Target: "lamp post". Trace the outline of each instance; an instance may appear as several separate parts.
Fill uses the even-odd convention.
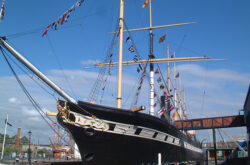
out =
[[[28,156],[28,161],[29,165],[31,165],[31,154],[30,143],[31,133],[33,132],[30,131],[28,132],[29,136],[29,143]]]

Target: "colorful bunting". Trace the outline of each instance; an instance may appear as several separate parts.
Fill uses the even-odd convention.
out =
[[[0,23],[4,18],[4,4],[5,0],[3,0],[0,13]]]
[[[175,77],[176,78],[180,77],[179,76],[179,72],[178,72]]]
[[[173,115],[173,119],[176,120],[177,120],[178,113],[175,109],[175,111]]]
[[[160,76],[157,80],[158,83],[161,83],[162,81],[161,77]]]
[[[163,90],[164,89],[164,85],[163,82],[160,86],[160,89]]]
[[[137,56],[135,55],[133,59],[136,63],[138,60]]]
[[[65,19],[65,22],[67,22],[70,16],[70,14],[69,12]]]
[[[108,74],[111,75],[111,72],[110,67],[111,69],[112,58],[111,58],[109,63],[109,67]]]
[[[62,26],[64,22],[68,13],[67,11],[66,13],[64,13],[61,23]]]
[[[159,112],[158,110],[158,114],[161,116],[165,110],[164,106],[162,109],[161,108]]]
[[[159,69],[157,68],[155,72],[155,74],[159,74]]]
[[[42,37],[47,34],[47,32],[49,28],[47,28],[47,27],[51,27],[53,29],[57,30],[59,25],[63,25],[65,21],[66,23],[70,15],[70,12],[75,11],[75,8],[81,6],[81,4],[85,1],[83,0],[78,0],[73,6],[64,13],[63,14],[63,15],[58,18],[58,19],[46,27],[46,28],[45,32],[43,33]]]
[[[154,109],[157,105],[157,103],[156,103],[153,105]]]
[[[135,100],[134,105],[136,105],[138,101],[138,97],[140,93],[140,91],[143,81],[146,76],[146,68],[142,74],[142,78],[141,76],[139,86],[137,89],[136,96],[136,100],[135,98],[136,102]]]
[[[47,26],[43,34],[42,33],[42,37],[47,34],[48,29],[51,27],[51,24]]]
[[[149,2],[149,0],[145,0],[142,6],[144,9],[146,7]]]
[[[139,66],[140,70],[142,70],[142,67],[140,63]]]
[[[165,40],[166,34],[159,39],[159,43],[161,43]]]
[[[137,66],[137,72],[140,73],[140,70]]]
[[[158,94],[154,92],[154,97],[158,96],[156,95]]]
[[[117,34],[117,38],[118,36],[119,38],[120,32],[121,27],[120,26]]]
[[[126,42],[131,40],[129,36],[126,38]]]
[[[132,52],[134,52],[134,49],[133,45],[129,47],[129,51]]]
[[[174,110],[174,106],[172,104],[168,110],[170,112],[173,108]]]
[[[165,103],[170,103],[170,98],[168,96],[165,100]]]

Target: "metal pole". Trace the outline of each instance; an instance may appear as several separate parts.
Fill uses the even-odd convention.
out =
[[[250,133],[248,131],[248,164],[250,164]],[[248,129],[249,129],[249,128],[248,127]]]
[[[29,165],[31,165],[31,150],[30,145],[31,133],[33,132],[29,131],[28,134],[29,132],[29,146],[28,159]]]
[[[161,153],[158,153],[158,165],[162,165],[161,158]]]
[[[209,150],[207,148],[206,151],[206,165],[208,165],[208,155],[209,157],[208,153],[209,155]]]
[[[150,64],[150,115],[154,116],[154,65],[151,61]],[[150,29],[150,53],[149,56],[150,60],[153,59],[154,59],[153,50],[153,36],[152,29]],[[150,28],[152,27],[152,20],[151,5],[151,0],[149,0],[150,17]]]
[[[3,160],[4,150],[5,145],[5,141],[7,129],[8,118],[8,114],[7,114],[5,122],[5,129],[3,143],[1,156],[1,160]]]
[[[216,135],[215,128],[212,128],[213,134],[213,140],[214,146],[215,160],[215,165],[217,165],[217,154],[216,141]]]

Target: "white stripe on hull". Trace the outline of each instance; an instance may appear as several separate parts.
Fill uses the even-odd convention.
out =
[[[70,121],[64,117],[63,116],[63,121],[70,124],[80,127],[87,128],[92,128],[97,131],[110,132],[108,133],[120,134],[142,138],[158,141],[181,147],[195,152],[202,153],[201,149],[192,145],[187,142],[183,141],[184,145],[182,147],[181,145],[181,139],[160,131],[158,130],[153,129],[145,127],[132,125],[121,123],[105,120],[95,119],[88,116],[85,116],[71,111],[70,113],[74,115],[76,119],[75,122]],[[113,130],[109,130],[109,125],[111,124],[115,125],[114,129]]]

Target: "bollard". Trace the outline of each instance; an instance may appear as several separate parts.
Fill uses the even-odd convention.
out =
[[[158,153],[158,165],[162,165],[161,162],[161,153]]]

